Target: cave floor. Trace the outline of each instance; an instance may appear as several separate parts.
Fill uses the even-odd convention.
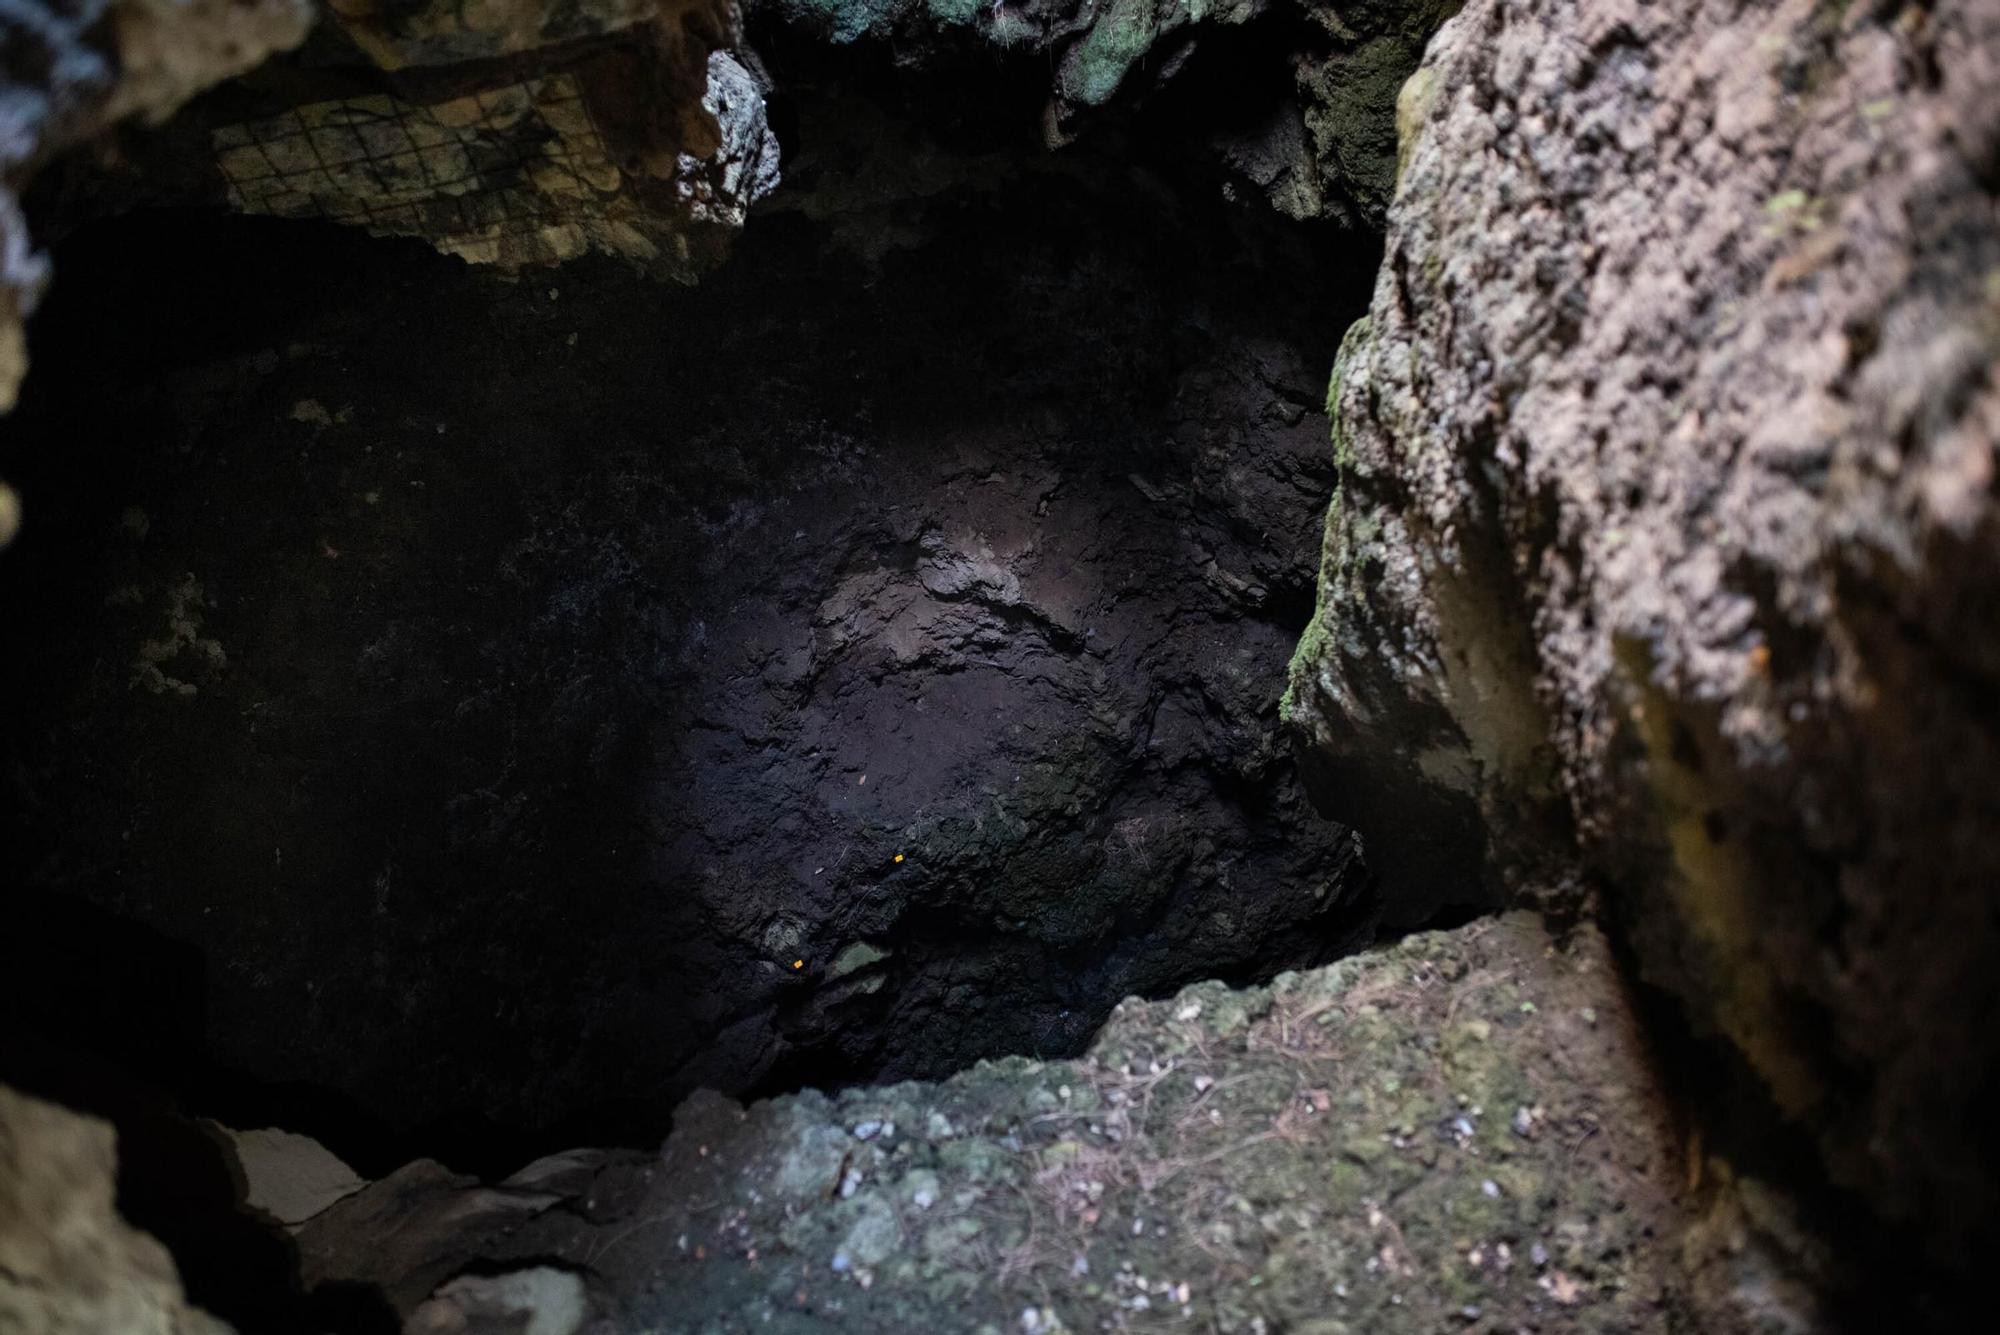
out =
[[[740,1103],[704,1092],[684,1104],[663,1150],[558,1154],[491,1187],[422,1160],[351,1194],[296,1227],[306,1282],[378,1286],[414,1331],[513,1329],[699,1332],[1182,1330],[1283,1331],[1735,1329],[1765,1294],[1740,1278],[1743,1220],[1715,1210],[1700,1218],[1685,1204],[1702,1194],[1655,1087],[1642,1042],[1601,937],[1584,928],[1558,944],[1532,915],[1514,914],[1428,934],[1244,991],[1203,983],[1165,1001],[1124,1003],[1082,1057],[1054,1062],[1006,1057],[943,1080]]]

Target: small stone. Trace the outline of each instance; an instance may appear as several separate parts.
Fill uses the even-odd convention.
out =
[[[843,948],[834,958],[827,971],[827,980],[832,981],[872,967],[888,959],[891,952],[864,942],[854,942]]]
[[[850,1256],[857,1265],[872,1267],[880,1265],[902,1246],[902,1234],[895,1210],[885,1197],[870,1194],[861,1201],[861,1208],[843,1240],[841,1254]]]
[[[870,1119],[857,1123],[852,1129],[852,1133],[855,1138],[865,1141],[870,1140],[881,1134],[884,1129],[885,1123],[879,1120]]]

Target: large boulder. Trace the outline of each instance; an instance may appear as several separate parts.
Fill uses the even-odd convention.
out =
[[[593,1311],[603,1331],[1062,1331],[1200,1329],[1338,1334],[1354,1331],[1801,1331],[1824,1328],[1809,1289],[1774,1264],[1770,1240],[1793,1235],[1783,1209],[1755,1181],[1697,1200],[1604,938],[1588,927],[1557,941],[1531,915],[1518,913],[1403,942],[1241,992],[1206,982],[1160,1002],[1127,1001],[1080,1059],[987,1061],[944,1081],[785,1096],[745,1106],[706,1092],[684,1103],[660,1156],[565,1156],[488,1187],[416,1163],[324,1213],[299,1235],[311,1280],[378,1285],[416,1331],[520,1329],[479,1323],[486,1312],[566,1333]]]
[[[1972,0],[1918,6],[1479,0],[1446,25],[1402,95],[1405,161],[1372,310],[1347,341],[1331,391],[1342,485],[1329,517],[1319,616],[1297,655],[1287,705],[1332,811],[1358,823],[1377,868],[1419,884],[1482,864],[1491,884],[1569,902],[1595,883],[1649,978],[1743,1057],[1781,1115],[1812,1129],[1832,1175],[1948,1246],[1992,1226],[1993,1149],[1973,1114],[1995,1085],[1997,823],[2000,819],[2000,627],[1992,597],[2000,556],[1993,500],[2000,345],[2000,7]]]
[[[227,1326],[186,1303],[172,1258],[159,1242],[125,1224],[115,1205],[117,1162],[115,1139],[110,1125],[0,1086],[0,1330],[36,1335],[229,1335]]]

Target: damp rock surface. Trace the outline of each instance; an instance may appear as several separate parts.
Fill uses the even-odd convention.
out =
[[[688,1101],[658,1157],[610,1160],[540,1205],[406,1169],[313,1221],[299,1238],[318,1275],[365,1275],[410,1312],[437,1283],[439,1253],[484,1275],[550,1267],[588,1278],[592,1331],[1072,1331],[1200,1328],[1328,1331],[1810,1329],[1820,1315],[1734,1228],[1699,1215],[1604,942],[1588,929],[1556,942],[1531,915],[1516,914],[1406,941],[1244,992],[1204,983],[1165,1001],[1123,1004],[1083,1057],[988,1061],[947,1080],[740,1104],[706,1092]],[[422,1247],[400,1244],[406,1222]]]
[[[1568,898],[1594,877],[1646,976],[1681,996],[1696,1028],[1727,1040],[1782,1117],[1816,1135],[1834,1175],[1947,1247],[1990,1232],[1994,1155],[1979,1126],[1993,1086],[1996,685],[1994,472],[2000,257],[1992,163],[2000,135],[2000,12],[1985,2],[1913,6],[1481,3],[1447,23],[1403,95],[1406,157],[1371,315],[1350,334],[1331,393],[1342,482],[1329,518],[1320,612],[1296,659],[1288,708],[1333,809],[1363,827],[1384,875],[1428,878],[1481,861],[1512,887]]]
[[[346,232],[252,225],[202,251],[211,218],[170,234],[181,284],[134,250],[91,257],[105,284],[41,330],[80,373],[34,394],[9,426],[36,517],[11,555],[10,620],[41,627],[49,652],[12,660],[10,764],[30,838],[7,849],[40,944],[8,943],[10,986],[29,1025],[132,1058],[184,1088],[190,1073],[323,1091],[380,1128],[460,1127],[427,1142],[465,1156],[481,1124],[532,1132],[583,1116],[596,1136],[654,1135],[671,1104],[701,1084],[736,1092],[945,1073],[986,1054],[1075,1052],[1117,997],[1319,961],[1439,906],[1388,904],[1363,880],[1351,836],[1304,801],[1275,717],[1286,655],[1308,613],[1319,510],[1332,479],[1316,386],[1331,343],[1311,315],[1338,282],[1211,259],[1224,242],[1195,223],[1122,214],[1054,185],[1025,213],[979,206],[877,271],[822,272],[815,232],[774,221],[766,246],[691,295],[638,283],[609,266],[514,282]],[[204,1108],[229,1125],[286,1124],[269,1104]]]

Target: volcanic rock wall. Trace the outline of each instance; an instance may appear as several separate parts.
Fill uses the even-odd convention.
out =
[[[1645,970],[1748,1061],[1778,1109],[1817,1136],[1834,1175],[1945,1241],[1991,1226],[1992,1142],[1973,1130],[1994,1091],[1996,823],[2000,823],[2000,623],[1994,599],[2000,544],[1993,503],[2000,345],[2000,7],[1977,0],[1927,5],[1480,2],[1447,25],[1403,95],[1407,155],[1371,315],[1350,334],[1331,391],[1342,483],[1328,521],[1320,616],[1295,661],[1289,707],[1337,810],[1363,827],[1384,874],[1441,875],[1439,829],[1501,880],[1566,901],[1579,876],[1598,882]]]

